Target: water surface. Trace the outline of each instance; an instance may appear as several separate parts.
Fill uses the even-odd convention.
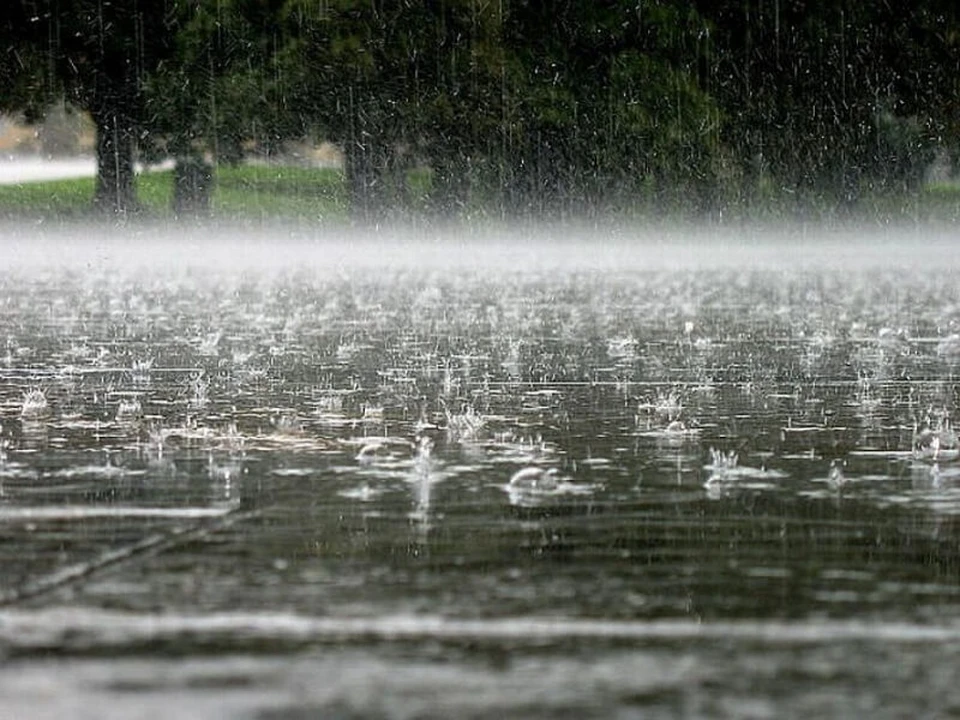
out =
[[[134,231],[78,238],[57,230],[10,233],[14,260],[0,275],[0,602],[0,642],[5,654],[0,706],[13,714],[78,715],[87,706],[102,716],[208,716],[217,708],[250,717],[744,717],[941,715],[959,709],[950,673],[960,646],[957,521],[960,510],[960,467],[953,419],[960,348],[960,287],[945,235],[863,237],[798,229],[790,234],[667,235],[555,238],[519,233],[455,241],[443,236],[284,237],[242,231],[222,238]]]

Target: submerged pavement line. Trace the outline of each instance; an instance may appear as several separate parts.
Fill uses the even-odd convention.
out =
[[[9,606],[50,593],[62,587],[87,580],[99,571],[118,565],[126,561],[163,553],[182,544],[200,539],[225,529],[239,522],[260,515],[260,509],[251,511],[222,514],[213,521],[174,528],[150,535],[134,543],[107,551],[90,560],[67,565],[38,578],[32,579],[10,590],[0,593],[0,607]]]
[[[142,651],[154,644],[165,645],[175,641],[180,647],[207,646],[277,650],[284,646],[308,644],[423,641],[456,642],[490,642],[532,646],[577,641],[632,643],[656,641],[742,641],[778,645],[797,645],[869,642],[905,644],[928,643],[960,643],[960,625],[934,626],[909,623],[875,623],[858,620],[812,621],[714,621],[674,620],[628,621],[572,618],[512,617],[496,619],[454,619],[435,616],[323,617],[270,613],[216,613],[205,615],[143,614],[71,608],[0,611],[0,642],[7,650],[22,653],[59,651],[67,653],[130,649]]]

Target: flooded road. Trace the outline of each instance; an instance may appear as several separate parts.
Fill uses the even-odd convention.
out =
[[[960,709],[952,673],[960,648],[960,443],[953,428],[960,357],[960,284],[946,239],[905,237],[851,241],[849,237],[723,238],[619,237],[597,244],[552,242],[542,237],[489,241],[300,238],[296,241],[246,235],[231,238],[77,237],[25,231],[8,239],[14,260],[0,274],[0,634],[0,709],[11,716],[206,717],[652,717],[942,716]]]

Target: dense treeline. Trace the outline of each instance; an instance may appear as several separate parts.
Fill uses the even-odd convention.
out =
[[[935,156],[954,157],[960,134],[960,21],[956,4],[945,0],[919,0],[906,9],[890,3],[856,3],[849,0],[631,0],[363,0],[15,0],[0,25],[6,51],[0,63],[5,82],[0,105],[34,115],[59,96],[90,112],[96,123],[100,164],[97,204],[121,212],[136,207],[131,168],[137,153],[148,160],[172,156],[186,169],[239,160],[248,153],[279,153],[289,142],[328,140],[341,147],[351,206],[363,218],[406,204],[411,169],[428,171],[428,210],[441,214],[492,213],[558,216],[643,207],[709,212],[794,198],[797,206],[842,208],[879,193],[907,193],[917,188]],[[187,183],[188,191],[202,192],[203,183]]]

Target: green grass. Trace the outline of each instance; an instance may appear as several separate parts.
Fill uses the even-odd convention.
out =
[[[348,203],[342,172],[336,169],[267,165],[242,165],[218,167],[211,202],[211,219],[246,222],[276,220],[309,223],[326,220],[341,221],[348,217]],[[97,217],[92,202],[95,182],[93,177],[0,186],[0,219],[57,220],[91,219]],[[960,223],[960,185],[941,184],[929,186],[918,194],[886,195],[865,198],[847,211],[850,221],[891,221]],[[137,193],[142,209],[141,216],[147,220],[172,218],[173,172],[166,171],[143,174],[137,178]],[[753,206],[739,209],[744,217],[774,221],[794,216],[799,210],[788,203],[789,198],[779,196],[761,199]],[[407,210],[415,213],[428,210],[427,198],[431,183],[429,171],[417,168],[407,175]],[[668,216],[683,220],[683,207],[678,205],[676,212],[668,211]],[[817,216],[817,207],[804,206],[813,216]],[[823,219],[830,220],[830,212],[823,211]],[[739,210],[731,208],[732,218]]]
[[[35,182],[13,185],[0,185],[0,215],[10,217],[27,217],[48,215],[54,217],[82,217],[90,214],[95,182],[93,178],[76,179]]]
[[[305,220],[340,219],[347,217],[347,203],[342,174],[339,170],[326,168],[315,169],[284,166],[248,166],[220,167],[217,174],[212,204],[214,215],[229,218],[275,218]]]
[[[960,186],[953,184],[934,184],[927,187],[925,191],[918,197],[916,204],[916,212],[921,219],[933,219],[954,223],[960,221]]]
[[[303,221],[346,218],[347,205],[341,171],[335,169],[245,165],[218,168],[211,203],[211,211],[213,219],[244,220],[271,219]],[[93,177],[28,183],[16,185],[0,185],[0,217],[11,219],[27,219],[44,218],[65,220],[92,218],[97,215],[92,205],[95,184]],[[172,218],[173,171],[143,173],[137,179],[137,195],[145,219]]]

